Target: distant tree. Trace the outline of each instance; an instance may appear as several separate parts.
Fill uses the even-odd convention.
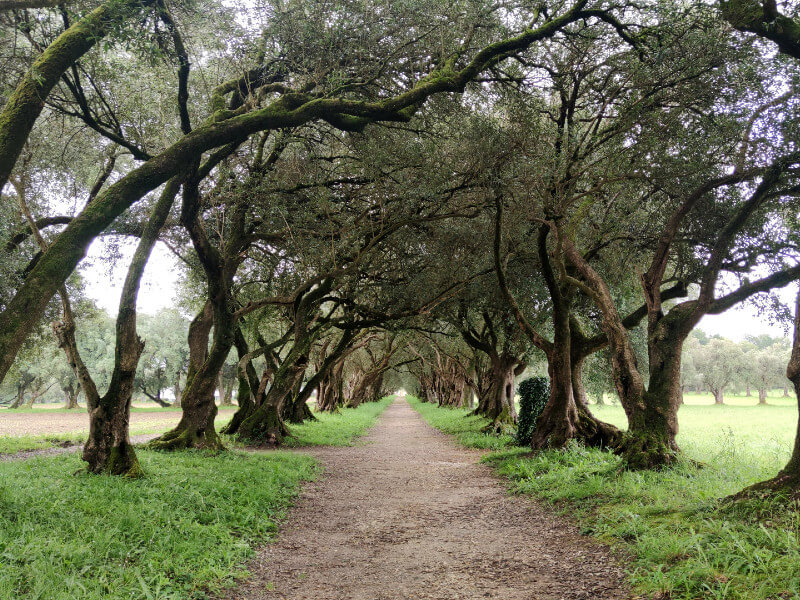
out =
[[[744,361],[743,354],[739,345],[729,340],[723,339],[713,339],[708,343],[697,350],[695,357],[695,366],[701,374],[704,384],[714,396],[715,404],[721,405],[725,402],[723,395],[726,388],[734,384],[740,376]]]
[[[164,309],[153,315],[141,315],[140,320],[140,334],[145,343],[144,351],[139,363],[136,379],[136,387],[143,395],[162,406],[170,405],[162,397],[163,391],[169,389],[175,390],[188,367],[188,350],[186,339],[188,332],[189,320],[174,309]]]
[[[743,365],[746,369],[745,374],[751,374],[755,376],[755,381],[758,392],[759,404],[767,404],[767,391],[776,387],[785,387],[786,383],[785,368],[790,353],[785,343],[777,342],[768,347],[745,354]]]

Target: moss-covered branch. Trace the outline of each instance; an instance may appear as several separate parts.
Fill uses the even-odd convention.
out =
[[[144,7],[152,4],[154,0],[110,0],[78,21],[61,34],[33,63],[5,104],[0,115],[0,190],[5,186],[23,147],[44,105],[45,100],[52,89],[71,65],[85,54],[115,26],[127,20]]]

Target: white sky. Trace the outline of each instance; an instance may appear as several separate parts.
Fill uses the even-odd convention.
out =
[[[91,246],[86,260],[81,264],[80,270],[86,280],[86,293],[111,314],[116,314],[125,274],[136,244],[132,242],[123,242],[119,249],[122,257],[110,270],[107,259],[108,249],[105,240],[96,240]],[[178,259],[161,244],[157,244],[145,271],[139,294],[139,311],[152,314],[163,308],[175,306]],[[758,315],[752,306],[743,305],[719,315],[705,316],[698,327],[710,335],[718,335],[737,341],[743,340],[746,335],[768,334],[774,337],[789,337],[783,327],[770,324],[765,316]],[[791,307],[796,288],[791,285],[781,290],[781,296]]]
[[[120,259],[114,265],[108,261],[109,249],[108,243],[102,239],[96,239],[90,247],[85,260],[81,263],[79,270],[85,279],[86,287],[86,294],[112,315],[116,315],[126,272],[136,246],[134,241],[123,241],[119,247]],[[177,301],[176,288],[178,260],[163,244],[158,243],[154,248],[142,279],[138,299],[138,308],[140,312],[153,314],[164,308],[174,307]]]

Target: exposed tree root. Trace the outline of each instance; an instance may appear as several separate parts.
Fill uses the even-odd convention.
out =
[[[621,442],[623,435],[619,429],[612,425],[599,420],[586,410],[579,409],[573,414],[562,415],[549,410],[547,406],[538,420],[532,434],[531,446],[534,451],[546,449],[558,449],[567,447],[572,441],[576,441],[588,447],[601,448],[616,448]]]
[[[114,446],[109,449],[105,460],[99,460],[97,454],[97,447],[88,442],[83,453],[83,459],[89,463],[86,469],[88,473],[114,475],[134,479],[143,477],[144,474],[132,445],[124,441],[121,445]]]
[[[214,451],[222,451],[226,449],[221,439],[214,430],[201,431],[191,428],[178,426],[176,428],[149,442],[146,447],[156,450],[169,451],[188,449],[202,449]]]
[[[616,454],[622,457],[624,468],[628,470],[650,470],[664,468],[675,465],[679,459],[679,451],[676,445],[667,441],[663,437],[654,434],[646,435],[626,432],[623,436],[620,444],[614,449]]]
[[[239,425],[238,438],[245,443],[259,447],[277,447],[282,443],[284,438],[290,434],[289,430],[281,419],[277,410],[274,406],[263,405]]]
[[[504,408],[500,414],[493,418],[489,417],[490,422],[480,430],[484,433],[496,435],[509,434],[515,433],[516,421],[513,416],[507,408]],[[479,415],[485,417],[487,415]],[[470,414],[476,414],[475,412]]]
[[[723,503],[731,503],[750,500],[772,498],[785,501],[789,504],[800,504],[800,474],[782,471],[775,477],[765,481],[759,482],[723,499]]]

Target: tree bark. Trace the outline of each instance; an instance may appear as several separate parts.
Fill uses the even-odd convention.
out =
[[[579,439],[588,445],[602,447],[611,447],[616,445],[621,434],[618,429],[595,418],[582,398],[577,403],[573,387],[573,360],[577,363],[579,370],[581,362],[590,352],[586,339],[570,316],[570,290],[557,279],[548,249],[549,225],[543,224],[538,228],[537,247],[542,274],[553,305],[551,316],[553,327],[553,343],[547,340],[535,330],[522,313],[508,286],[500,257],[502,225],[502,201],[499,197],[495,199],[497,211],[495,223],[494,252],[495,271],[502,294],[510,306],[520,327],[534,345],[546,355],[550,380],[550,397],[532,432],[531,446],[534,451],[548,447],[563,448],[573,439]],[[600,349],[601,345],[591,350]]]
[[[181,408],[181,401],[182,391],[181,380],[182,372],[177,372],[175,383],[173,388],[174,400],[172,407],[175,408]]]
[[[217,373],[227,356],[226,340],[217,341],[216,346],[212,341],[212,347],[216,352],[212,358],[208,346],[211,330],[216,324],[216,316],[213,304],[209,299],[189,326],[188,341],[190,354],[187,380],[181,400],[182,416],[178,426],[149,443],[152,448],[169,450],[195,447],[218,450],[223,447],[214,427],[214,422],[217,412],[214,394],[217,383]]]
[[[246,340],[240,327],[236,327],[234,342],[239,360],[237,364],[238,392],[238,408],[231,420],[220,432],[231,436],[236,433],[243,420],[252,413],[263,398],[268,383],[271,378],[271,357],[267,355],[267,365],[260,382],[252,362],[252,357]]]
[[[221,369],[218,378],[218,384],[220,399],[220,406],[234,406],[232,399],[233,388],[232,385],[226,388],[223,373]]]
[[[195,369],[187,378],[186,388],[182,400],[182,418],[176,427],[149,443],[151,447],[163,450],[193,448],[223,450],[224,446],[215,429],[214,423],[218,410],[215,402],[214,391],[218,384],[218,376],[235,341],[237,327],[231,287],[236,272],[242,260],[243,236],[247,208],[242,201],[234,205],[230,211],[227,239],[221,242],[220,250],[213,246],[200,220],[200,198],[198,168],[196,163],[183,181],[183,203],[181,211],[181,220],[190,237],[205,274],[208,286],[208,296],[206,308],[211,311],[213,327],[211,347],[205,355],[205,347],[198,346],[195,350]],[[207,344],[208,332],[208,316],[204,313],[202,326],[197,329],[197,345]],[[203,363],[197,366],[201,352],[204,357]],[[192,351],[190,342],[190,363]]]
[[[757,391],[758,391],[758,404],[761,405],[766,405],[767,403],[767,392],[766,388],[760,387],[759,387]]]
[[[585,357],[576,357],[574,351],[571,361],[573,394],[577,405],[588,407],[589,401],[583,382],[583,374],[582,374]]]
[[[524,365],[515,357],[504,354],[500,355],[494,353],[489,355],[491,363],[491,382],[489,387],[474,413],[489,419],[490,423],[485,427],[483,431],[499,433],[516,424],[517,414],[514,400],[516,369],[521,366],[524,371]]]
[[[88,439],[84,446],[82,459],[88,463],[87,470],[93,473],[104,473],[129,477],[139,477],[143,474],[129,437],[129,418],[137,366],[145,344],[138,336],[136,330],[137,315],[136,308],[140,281],[153,248],[170,211],[179,187],[179,181],[172,179],[166,186],[154,207],[143,232],[127,273],[121,296],[116,326],[115,364],[108,390],[102,398],[96,399],[96,393],[87,393],[86,385],[81,382],[86,395],[90,418],[90,429]]]
[[[344,402],[343,391],[343,372],[345,365],[345,361],[340,359],[321,380],[317,390],[317,410],[321,412],[336,412]]]
[[[288,402],[298,382],[302,380],[304,370],[296,369],[296,360],[302,353],[301,349],[295,345],[276,371],[270,387],[263,400],[250,415],[243,420],[237,431],[239,438],[250,444],[265,447],[275,447],[281,444],[283,439],[290,433],[282,418],[284,405]]]

